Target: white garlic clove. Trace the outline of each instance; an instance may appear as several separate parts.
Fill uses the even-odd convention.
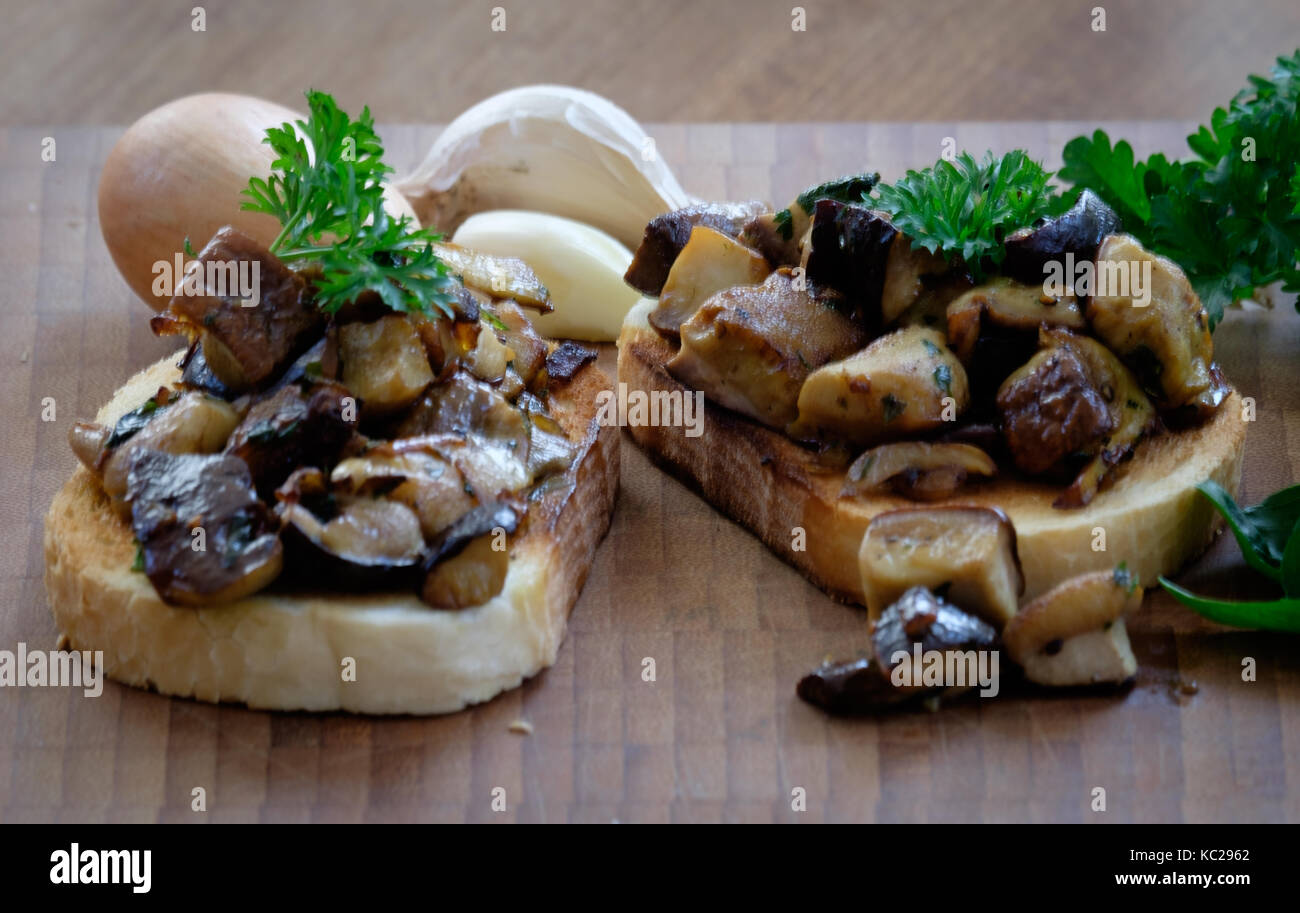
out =
[[[554,310],[545,314],[527,314],[539,332],[548,337],[579,339],[589,341],[611,341],[616,339],[627,311],[641,298],[638,292],[624,283],[623,277],[633,254],[616,239],[591,226],[551,214],[517,210],[497,210],[474,214],[462,223],[453,239],[456,244],[489,255],[517,257],[529,265],[548,289]]]
[[[595,226],[627,246],[636,247],[650,219],[693,202],[656,151],[653,141],[627,112],[597,94],[556,84],[520,87],[491,97],[466,110],[442,132],[415,173],[397,183],[397,188],[410,201],[422,224],[446,233],[454,232],[468,216],[487,210],[520,209],[551,213]]]

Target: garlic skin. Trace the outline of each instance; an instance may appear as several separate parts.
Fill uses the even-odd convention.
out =
[[[273,216],[241,210],[242,191],[252,176],[267,177],[275,154],[263,140],[266,128],[306,118],[303,114],[260,98],[226,93],[206,93],[182,97],[150,111],[128,128],[110,152],[101,175],[98,191],[98,210],[103,238],[122,276],[140,298],[156,311],[166,307],[170,296],[153,295],[154,264],[159,261],[171,263],[188,236],[195,251],[200,250],[220,227],[230,225],[267,245],[273,242],[281,227]],[[385,188],[386,209],[393,215],[415,215],[407,202],[390,186]]]
[[[549,291],[554,310],[545,314],[527,313],[537,330],[547,337],[577,339],[587,341],[611,341],[617,338],[627,311],[642,297],[622,280],[631,261],[632,253],[617,240],[592,226],[551,214],[518,210],[496,210],[474,214],[459,225],[452,242],[489,255],[518,257],[529,265]]]
[[[590,92],[560,85],[532,85],[491,96],[462,113],[439,136],[420,166],[396,186],[412,205],[422,223],[445,233],[455,232],[467,217],[486,210],[519,209],[550,213],[595,226],[630,248],[638,245],[646,224],[656,216],[693,202],[655,150],[652,140],[629,114],[609,100]]]

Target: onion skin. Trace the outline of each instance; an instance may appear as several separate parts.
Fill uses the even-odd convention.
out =
[[[263,141],[266,128],[306,117],[298,112],[256,97],[222,93],[206,93],[179,98],[151,111],[130,126],[110,152],[101,175],[98,192],[98,208],[102,235],[115,263],[131,289],[155,311],[165,308],[171,296],[153,294],[154,264],[160,260],[171,263],[188,236],[195,250],[201,249],[218,229],[227,224],[268,245],[279,233],[280,225],[273,216],[241,210],[242,192],[251,176],[269,176],[274,153]],[[415,215],[406,200],[389,186],[385,193],[389,213]]]

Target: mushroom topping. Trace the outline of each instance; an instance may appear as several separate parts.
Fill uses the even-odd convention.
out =
[[[230,436],[225,450],[248,463],[256,488],[263,497],[269,498],[297,467],[305,464],[325,466],[332,464],[355,433],[355,423],[345,417],[344,403],[348,391],[336,383],[319,383],[306,392],[296,385],[287,385],[252,405],[243,420]]]
[[[521,305],[548,314],[553,308],[548,291],[534,272],[524,261],[517,258],[490,255],[446,242],[432,244],[434,254],[445,264],[450,272],[459,277],[465,286],[485,293],[495,298],[512,298]]]
[[[868,656],[854,660],[825,662],[798,682],[796,693],[804,701],[834,714],[851,715],[875,713],[895,708],[915,695],[906,689],[895,688],[873,659]]]
[[[290,565],[302,579],[317,584],[324,583],[351,588],[369,588],[379,585],[407,586],[414,581],[426,550],[418,516],[408,505],[387,498],[338,496],[326,492],[323,475],[316,469],[297,470],[276,493],[281,502],[277,509],[283,523],[284,539]]]
[[[1125,628],[1124,616],[1139,608],[1144,593],[1136,576],[1121,565],[1113,571],[1100,571],[1071,578],[1026,605],[1007,623],[1002,635],[1010,657],[1022,667],[1028,680],[1044,685],[1065,686],[1124,682],[1136,674],[1137,665]]]
[[[996,465],[990,457],[976,446],[960,443],[933,443],[908,441],[881,445],[863,453],[849,467],[840,497],[851,497],[891,490],[913,500],[930,501],[952,497],[970,475],[989,477],[996,475]]]
[[[1040,224],[1018,230],[1007,237],[1004,243],[1006,255],[1001,268],[1005,273],[1029,284],[1042,284],[1046,277],[1045,266],[1052,261],[1063,261],[1067,255],[1073,255],[1077,261],[1092,261],[1102,240],[1120,230],[1120,217],[1090,189],[1083,189],[1070,210],[1054,218],[1044,220]]]
[[[828,199],[816,201],[809,241],[809,246],[804,252],[807,280],[837,290],[845,296],[847,308],[857,323],[869,328],[881,327],[881,301],[887,263],[897,230],[885,215],[861,206]]]
[[[436,608],[463,609],[482,604],[502,592],[509,568],[508,535],[516,531],[522,513],[512,504],[502,501],[479,506],[466,514],[444,532],[433,545],[425,562],[426,574],[422,592],[423,601]]]
[[[367,414],[390,414],[401,410],[413,403],[434,379],[423,340],[410,321],[400,315],[388,315],[370,323],[348,323],[339,329],[339,347],[342,364],[342,383],[364,404]]]
[[[934,253],[919,245],[913,245],[910,239],[900,232],[895,234],[886,261],[881,296],[881,316],[885,325],[891,324],[915,305],[933,289],[943,284],[952,267],[942,255]]]
[[[624,277],[625,282],[648,296],[658,297],[679,254],[687,244],[695,226],[703,226],[733,238],[737,237],[747,222],[767,210],[766,204],[754,201],[740,203],[709,203],[697,204],[660,215],[647,224],[642,240]]]
[[[700,225],[693,228],[688,241],[672,265],[656,306],[649,314],[648,321],[661,335],[674,340],[678,339],[680,326],[714,293],[737,286],[758,285],[773,270],[765,257],[727,235],[708,227]]]
[[[811,372],[832,360],[846,357],[866,344],[866,332],[835,309],[817,302],[788,268],[773,272],[761,285],[731,288],[711,296],[680,329],[681,349],[665,366],[674,377],[718,403],[779,430],[797,417],[800,391]]]
[[[256,497],[246,465],[236,457],[225,455],[172,454],[149,448],[132,453],[125,494],[131,509],[132,525],[141,549],[144,572],[160,596],[170,604],[198,606],[236,601],[263,588],[278,576],[282,567],[282,550],[273,513]]]
[[[999,630],[1015,613],[1019,596],[1025,587],[1017,551],[1015,531],[1007,517],[999,510],[977,507],[956,506],[900,509],[877,514],[868,525],[858,556],[867,609],[873,620],[908,590],[917,586],[942,591],[950,602],[974,613]]]
[[[395,428],[395,438],[399,439],[444,433],[465,437],[472,436],[484,438],[504,448],[521,461],[527,460],[528,435],[523,415],[495,388],[463,371],[459,371],[430,389]]]
[[[220,450],[239,421],[239,415],[231,404],[203,393],[186,392],[162,406],[150,410],[147,403],[136,412],[147,412],[145,423],[122,440],[121,432],[124,426],[121,420],[109,438],[101,460],[103,489],[111,498],[121,498],[127,491],[129,471],[135,454],[148,448],[174,454],[196,453],[205,454]]]
[[[872,647],[877,665],[887,677],[899,663],[913,661],[916,645],[923,653],[964,654],[956,657],[945,657],[945,661],[964,662],[975,655],[969,651],[986,650],[994,646],[998,638],[997,632],[992,626],[958,608],[922,585],[909,589],[872,624]],[[919,671],[909,679],[915,683],[907,690],[928,690]],[[966,676],[967,687],[976,683],[977,675]]]
[[[468,490],[465,478],[453,463],[427,450],[411,450],[400,453],[387,452],[383,447],[372,449],[362,456],[346,459],[339,463],[330,474],[330,489],[351,495],[381,495],[404,504],[416,512],[424,538],[431,540],[474,507],[477,501]]]
[[[1150,253],[1132,236],[1120,234],[1105,238],[1098,252],[1096,266],[1097,282],[1106,293],[1093,295],[1087,307],[1087,316],[1097,337],[1130,365],[1147,388],[1158,394],[1161,409],[1187,408],[1202,416],[1213,412],[1226,395],[1228,387],[1212,374],[1213,346],[1206,311],[1181,268],[1169,259]],[[1149,301],[1139,294],[1138,283],[1143,274],[1149,275],[1149,282],[1143,282]]]
[[[971,383],[973,399],[982,404],[988,403],[1011,370],[1025,362],[1036,351],[1040,327],[1059,326],[1081,331],[1086,327],[1079,303],[1072,293],[1059,296],[1045,294],[1041,284],[1035,286],[1025,285],[1003,277],[969,290],[952,300],[947,307],[946,321],[949,343],[966,368]]]
[[[584,365],[598,357],[598,353],[595,349],[570,340],[565,340],[557,345],[546,357],[545,366],[547,382],[554,381],[566,382],[573,379]]]
[[[493,303],[490,309],[501,325],[495,328],[505,347],[513,353],[512,366],[525,386],[530,385],[545,364],[548,352],[547,343],[513,300],[505,299]]]
[[[1111,470],[1130,455],[1140,439],[1155,423],[1155,412],[1133,375],[1106,347],[1091,339],[1056,327],[1040,330],[1040,351],[1007,378],[997,393],[996,404],[1002,418],[1004,439],[1018,468],[1034,474],[1069,468],[1067,464],[1084,457],[1088,461],[1070,486],[1053,504],[1059,508],[1080,507],[1089,503]]]
[[[232,391],[260,387],[274,379],[320,330],[325,318],[311,299],[310,289],[300,274],[286,266],[263,245],[229,226],[220,229],[200,252],[197,260],[198,294],[176,294],[165,313],[152,321],[157,332],[201,335],[205,362],[217,378]],[[237,276],[256,269],[258,301],[248,302],[239,295]],[[209,287],[208,277],[225,278],[224,287]]]
[[[879,338],[855,354],[817,369],[808,376],[798,394],[798,419],[786,429],[796,439],[816,441],[827,437],[866,447],[887,440],[912,436],[941,427],[946,422],[955,421],[971,400],[965,371],[938,331],[914,325]]]

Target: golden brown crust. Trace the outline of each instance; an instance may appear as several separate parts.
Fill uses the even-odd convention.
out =
[[[1211,477],[1235,495],[1239,485],[1246,429],[1239,395],[1234,392],[1205,425],[1141,442],[1132,460],[1120,467],[1113,482],[1085,508],[1070,511],[1051,507],[1061,487],[1007,476],[975,486],[948,502],[1002,508],[1015,524],[1026,581],[1025,599],[1032,599],[1066,578],[1091,571],[1112,569],[1122,561],[1146,583],[1174,571],[1203,550],[1221,524],[1210,504],[1195,491],[1195,485]],[[826,471],[811,453],[784,436],[707,402],[703,435],[689,438],[682,427],[628,427],[632,436],[659,464],[698,489],[706,500],[760,537],[772,550],[837,599],[864,602],[856,557],[867,524],[877,512],[916,504],[889,494],[840,499],[843,471]],[[645,316],[652,304],[644,301],[629,312],[619,339],[618,376],[629,390],[687,392],[663,367],[675,349],[649,327]],[[796,527],[805,530],[806,550],[796,550]],[[1104,532],[1104,550],[1096,550],[1099,530]]]
[[[531,503],[525,530],[512,542],[509,573],[502,593],[484,605],[457,612],[430,609],[413,593],[261,593],[227,606],[193,610],[164,604],[143,575],[130,570],[135,551],[130,526],[116,517],[92,475],[80,467],[57,495],[45,520],[46,585],[55,621],[74,649],[103,650],[106,674],[119,681],[207,701],[232,701],[266,709],[392,713],[442,713],[487,700],[554,662],[573,605],[592,565],[596,546],[607,531],[618,485],[618,429],[597,423],[597,392],[610,386],[607,376],[593,363],[552,394],[552,412],[573,439],[580,441],[580,457],[562,485],[551,485]],[[109,423],[178,375],[173,355],[142,371],[124,385],[97,418]],[[355,661],[355,681],[344,681],[345,661]]]

